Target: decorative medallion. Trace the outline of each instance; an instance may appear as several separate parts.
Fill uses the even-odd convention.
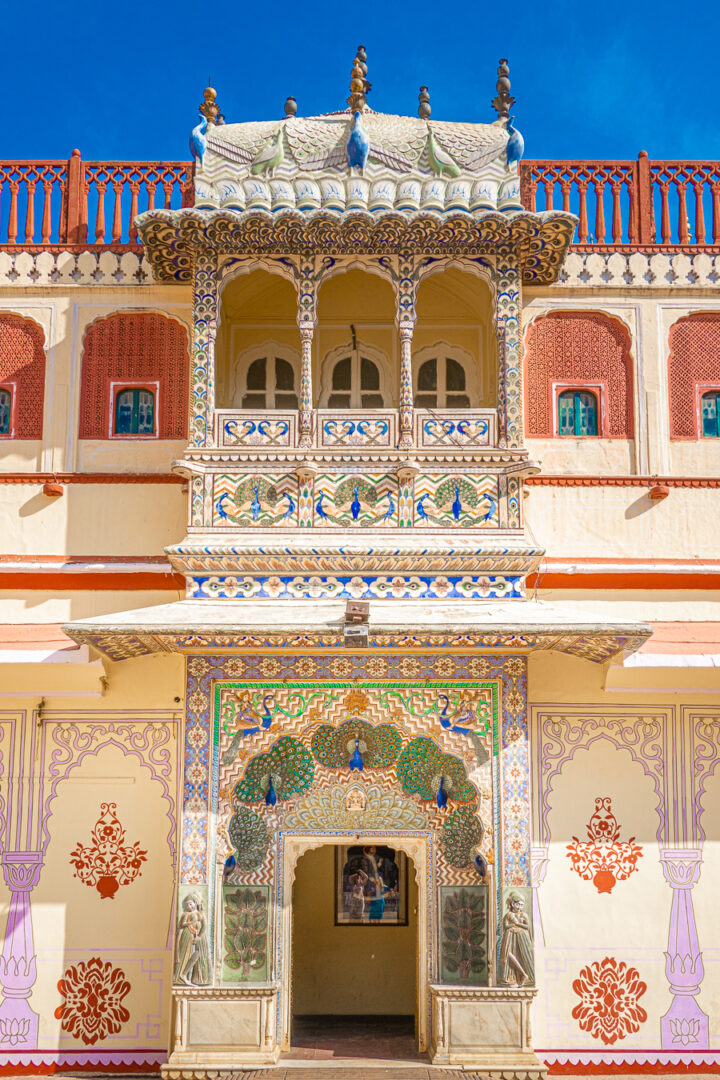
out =
[[[55,1011],[55,1017],[60,1020],[62,1029],[69,1034],[80,1039],[87,1045],[92,1045],[110,1036],[118,1033],[131,1016],[123,1002],[131,988],[122,970],[96,957],[70,966],[57,986],[64,1001]]]
[[[578,1021],[580,1028],[607,1045],[611,1045],[630,1034],[637,1032],[641,1024],[647,1020],[647,1012],[639,1004],[639,999],[646,993],[647,985],[640,978],[638,971],[624,962],[619,962],[614,958],[607,957],[600,961],[595,961],[582,969],[579,976],[573,983],[573,990],[581,998],[580,1003],[573,1008],[572,1017]]]
[[[70,857],[70,862],[75,868],[75,876],[88,886],[95,886],[101,897],[113,899],[119,887],[132,883],[141,873],[141,864],[147,860],[147,851],[139,849],[139,842],[129,845],[125,845],[125,832],[116,814],[117,805],[113,803],[101,803],[100,816],[91,833],[92,843],[84,847],[80,841]]]
[[[598,797],[595,801],[595,810],[587,825],[588,841],[582,841],[573,836],[573,842],[567,846],[567,853],[571,861],[573,870],[584,880],[592,880],[599,893],[610,893],[618,881],[627,880],[637,869],[637,860],[643,855],[641,845],[637,844],[633,836],[627,841],[620,840],[620,827],[613,812],[610,797]]]

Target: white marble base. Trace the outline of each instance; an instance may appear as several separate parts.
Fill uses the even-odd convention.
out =
[[[547,1068],[536,1056],[531,1048],[530,1027],[530,1007],[536,991],[532,989],[439,986],[434,984],[431,988],[432,1012],[432,1036],[430,1054],[432,1065],[460,1065],[487,1077],[500,1076],[517,1080],[533,1080],[546,1076]]]
[[[163,1077],[172,1078],[272,1065],[278,1061],[279,1048],[276,1036],[277,1002],[277,987],[273,984],[248,984],[218,989],[197,987],[173,990],[173,1043],[168,1063],[162,1067]]]

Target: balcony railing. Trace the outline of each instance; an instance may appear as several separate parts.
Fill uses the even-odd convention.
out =
[[[652,161],[642,152],[636,161],[569,161],[525,160],[520,167],[522,202],[529,210],[564,209],[577,214],[579,221],[574,242],[580,249],[720,250],[720,161]],[[109,161],[84,161],[76,150],[67,161],[0,161],[0,246],[7,249],[112,247],[137,248],[138,240],[133,221],[138,212],[156,207],[175,208],[194,205],[193,164],[187,161],[149,162]]]
[[[0,246],[12,248],[85,248],[96,245],[107,247],[134,247],[139,245],[133,219],[142,211],[156,207],[174,208],[193,205],[193,165],[189,162],[121,162],[83,161],[78,150],[66,161],[16,161],[0,162]]]
[[[313,445],[319,449],[342,447],[388,449],[396,447],[398,442],[398,411],[389,409],[360,411],[323,409],[315,411],[313,421]],[[488,409],[415,409],[414,414],[414,446],[424,449],[493,447],[497,445],[497,413]],[[297,411],[218,410],[215,414],[215,439],[218,446],[226,448],[298,447],[299,420]]]

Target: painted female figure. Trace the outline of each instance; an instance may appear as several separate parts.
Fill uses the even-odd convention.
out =
[[[190,893],[182,900],[182,913],[178,921],[174,981],[188,985],[204,985],[210,982],[211,977],[207,933],[207,923],[203,910],[203,899],[196,893]]]
[[[363,870],[359,869],[348,878],[351,889],[351,893],[348,905],[348,913],[351,919],[362,919],[365,911],[365,887],[368,880],[368,876]]]
[[[507,896],[507,911],[503,918],[502,926],[503,930],[499,961],[499,981],[501,985],[515,985],[519,986],[534,985],[535,981],[533,947],[529,918],[524,910],[524,900],[516,891]]]

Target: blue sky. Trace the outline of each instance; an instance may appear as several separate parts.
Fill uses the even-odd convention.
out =
[[[416,114],[418,86],[428,84],[435,119],[491,121],[498,57],[509,57],[518,126],[525,136],[527,158],[634,158],[642,148],[653,158],[720,158],[718,60],[713,58],[720,35],[720,7],[717,3],[639,2],[577,3],[454,4],[421,0],[411,4],[302,4],[279,0],[267,6],[196,4],[178,0],[124,6],[85,0],[37,0],[32,4],[7,4],[3,17],[4,38],[16,45],[3,56],[4,158],[66,158],[77,145],[86,159],[186,159],[189,135],[209,73],[228,122],[282,116],[285,96],[293,94],[303,115],[344,107],[355,46],[366,44],[372,90],[369,102],[375,110]]]

